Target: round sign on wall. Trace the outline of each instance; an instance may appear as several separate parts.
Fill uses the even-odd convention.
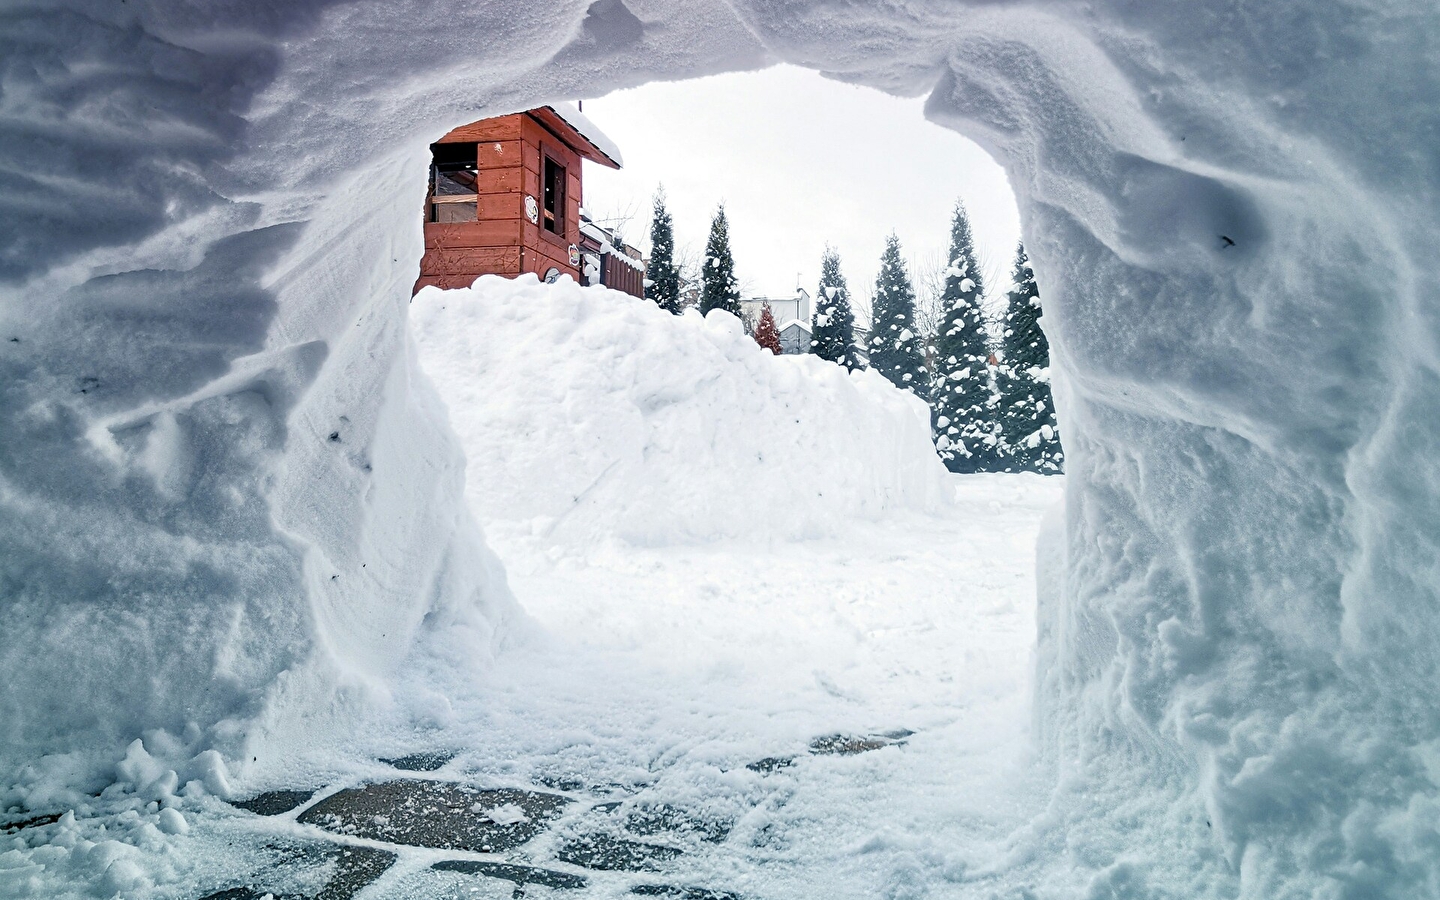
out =
[[[528,219],[532,224],[538,224],[539,216],[539,211],[538,204],[535,198],[530,195],[526,195],[524,199],[525,212]]]
[[[557,267],[552,267],[547,270],[544,276],[544,282],[554,284],[560,276],[561,272]]]

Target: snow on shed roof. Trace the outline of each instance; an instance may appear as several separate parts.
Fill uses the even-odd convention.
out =
[[[782,333],[792,327],[798,327],[807,334],[812,333],[808,323],[800,319],[791,319],[779,328]]]
[[[618,170],[623,164],[623,160],[618,146],[591,121],[572,104],[557,102],[542,108],[551,112],[572,128],[594,148],[606,160],[595,160],[599,162],[609,161]]]

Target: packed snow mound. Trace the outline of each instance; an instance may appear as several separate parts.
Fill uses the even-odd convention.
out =
[[[416,296],[410,315],[421,367],[438,389],[467,456],[466,496],[482,522],[528,520],[537,535],[574,544],[611,536],[642,545],[706,541],[724,537],[791,538],[830,533],[837,523],[902,509],[927,510],[947,501],[946,473],[930,442],[928,406],[867,369],[852,373],[811,355],[775,356],[745,335],[738,319],[726,313],[670,315],[649,302],[602,287],[581,287],[567,277],[548,285],[527,274],[517,279],[483,276],[469,290],[426,289]]]

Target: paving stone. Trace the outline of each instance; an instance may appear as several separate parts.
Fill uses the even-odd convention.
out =
[[[580,889],[587,886],[588,880],[583,876],[524,865],[465,860],[449,860],[437,863],[431,867],[438,871],[458,872],[505,880],[513,883],[518,887],[533,885],[562,889]]]
[[[281,790],[265,792],[247,800],[231,801],[231,805],[263,816],[278,815],[292,811],[310,800],[317,791],[313,790]]]
[[[62,817],[64,813],[54,813],[30,817],[0,824],[0,833],[8,835],[15,834],[24,829],[38,827],[53,824]]]
[[[764,774],[768,774],[794,765],[795,761],[794,757],[769,757],[747,764],[745,768]]]
[[[269,897],[279,900],[350,900],[387,871],[397,858],[393,852],[377,849],[334,845],[290,846],[270,845],[270,860],[257,880],[261,887],[246,885],[227,888],[206,895],[199,900],[258,900]],[[311,885],[307,890],[294,888],[297,883]],[[314,886],[317,882],[321,884],[317,893]],[[288,885],[280,890],[276,885]]]
[[[633,895],[638,895],[665,898],[672,900],[741,900],[740,895],[732,892],[700,888],[663,885],[646,884],[633,886],[629,892]]]
[[[749,841],[750,845],[759,848],[765,848],[773,852],[789,850],[790,842],[783,831],[776,827],[774,823],[767,823],[753,833]]]
[[[625,828],[633,834],[644,836],[671,834],[696,837],[707,842],[718,843],[725,841],[733,826],[733,822],[715,818],[699,816],[666,803],[650,806],[641,806],[632,810],[625,820]]]
[[[438,770],[455,758],[456,754],[452,752],[422,752],[394,758],[381,758],[379,761],[398,769],[406,771],[427,772]]]
[[[398,857],[395,853],[381,849],[358,847],[347,847],[340,850],[335,873],[314,900],[351,900],[359,891],[373,882],[392,866]]]
[[[587,868],[604,871],[657,871],[660,865],[681,855],[682,851],[671,847],[629,840],[606,834],[593,834],[571,840],[563,845],[556,855],[560,861]]]
[[[810,752],[819,755],[854,755],[883,748],[891,745],[893,741],[883,737],[864,737],[836,734],[815,739],[810,745]]]
[[[301,815],[298,821],[338,833],[398,844],[479,852],[500,852],[520,846],[539,834],[570,802],[566,797],[515,789],[482,790],[450,783],[415,780],[397,780],[341,791],[319,802]]]
[[[584,790],[586,786],[584,781],[577,775],[571,774],[542,773],[534,776],[535,783],[557,790],[572,792],[578,792]]]

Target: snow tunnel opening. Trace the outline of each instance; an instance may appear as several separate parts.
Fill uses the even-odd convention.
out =
[[[759,350],[752,335],[763,305],[795,304],[780,326],[812,321],[824,255],[837,248],[868,323],[887,234],[901,233],[901,268],[927,267],[916,291],[930,307],[922,336],[932,344],[943,322],[947,287],[977,296],[996,345],[978,357],[994,365],[1019,222],[1006,176],[982,148],[924,119],[922,103],[824,79],[807,69],[778,68],[653,85],[582,101],[583,126],[598,126],[625,156],[618,171],[588,159],[573,190],[575,234],[596,228],[609,249],[650,256],[649,225],[661,184],[679,255],[690,245],[692,295],[675,316],[648,300],[578,289],[587,268],[551,256],[541,218],[545,163],[541,122],[482,120],[449,131],[483,186],[486,153],[526,170],[492,176],[496,191],[464,190],[464,204],[507,210],[520,235],[508,272],[423,274],[409,314],[422,368],[438,390],[469,461],[466,495],[521,607],[586,662],[575,666],[519,667],[546,696],[621,715],[595,685],[617,686],[674,728],[723,740],[713,729],[756,734],[755,757],[839,734],[877,748],[923,730],[960,754],[932,771],[970,766],[995,773],[1026,754],[1036,623],[1036,539],[1046,512],[1059,502],[1062,480],[1036,474],[947,473],[936,452],[926,397],[861,366],[855,374],[810,352],[809,341],[784,347],[779,361]],[[741,288],[741,316],[699,315],[707,234],[722,200]],[[456,154],[443,142],[432,146],[426,258],[475,259],[433,238],[456,233],[453,216],[437,224],[437,174]],[[974,273],[951,260],[955,204],[962,196],[975,225]],[[819,132],[847,150],[827,168],[806,138]],[[677,723],[672,714],[697,703],[707,708],[705,724]],[[987,790],[1026,780],[1007,770],[984,782]],[[979,719],[991,729],[989,745],[967,730]],[[991,284],[989,297],[961,282]],[[491,194],[515,195],[503,207]]]

